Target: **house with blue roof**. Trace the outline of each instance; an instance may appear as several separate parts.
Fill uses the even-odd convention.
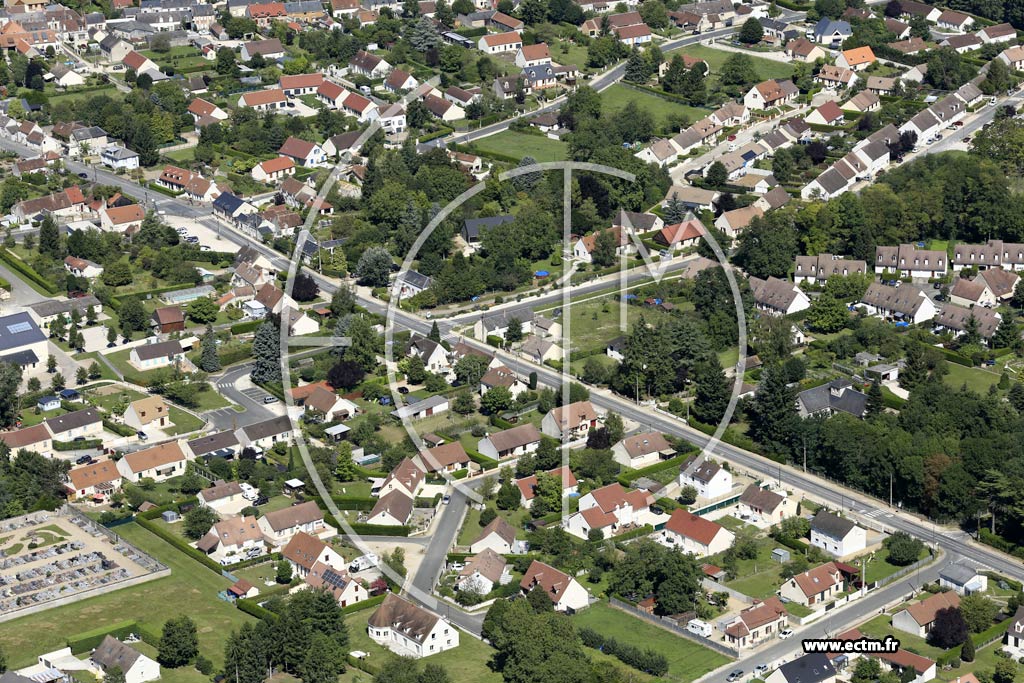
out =
[[[38,325],[28,312],[21,312],[0,317],[0,361],[16,364],[27,370],[32,370],[42,366],[49,354],[47,337],[41,330]]]
[[[827,17],[822,17],[815,26],[812,33],[815,42],[832,47],[839,47],[848,38],[852,36],[852,29],[849,23],[845,21],[831,19]]]

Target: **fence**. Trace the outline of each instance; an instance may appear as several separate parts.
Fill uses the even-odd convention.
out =
[[[753,598],[741,592],[707,578],[702,578],[702,587],[706,590],[713,593],[718,592],[724,592],[728,594],[733,598],[745,604],[753,604]]]
[[[645,612],[628,603],[624,602],[612,597],[608,601],[612,607],[624,611],[653,624],[671,631],[680,636],[733,658],[739,657],[739,651],[723,644],[706,638],[702,638],[691,633],[673,619],[666,617],[662,617]]]
[[[902,577],[919,568],[931,563],[935,558],[934,554],[929,554],[929,556],[921,559],[912,564],[902,568],[890,575],[878,581],[868,585],[868,591],[873,590],[884,586]]]

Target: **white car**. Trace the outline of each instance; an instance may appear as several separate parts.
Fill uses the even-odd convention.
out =
[[[769,671],[769,667],[764,664],[760,664],[753,669],[753,675],[758,678],[760,678]]]
[[[779,638],[784,640],[789,638],[794,635],[794,631],[791,629],[785,629],[779,632]]]

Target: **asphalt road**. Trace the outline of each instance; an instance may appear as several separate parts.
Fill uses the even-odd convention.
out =
[[[231,367],[219,375],[211,376],[210,380],[217,392],[223,395],[232,402],[244,408],[244,412],[240,413],[229,407],[206,412],[202,415],[211,422],[216,431],[234,429],[243,424],[250,424],[273,418],[281,414],[280,408],[273,410],[279,403],[263,404],[262,397],[268,393],[260,389],[250,390],[248,393],[237,386],[240,380],[248,376],[252,369],[250,363]]]

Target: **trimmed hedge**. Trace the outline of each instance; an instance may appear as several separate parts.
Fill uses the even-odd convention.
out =
[[[382,603],[388,594],[383,592],[381,595],[371,597],[366,600],[342,607],[342,614],[350,614],[374,607]]]
[[[54,441],[52,442],[54,450],[61,451],[67,451],[91,448],[97,448],[101,447],[103,443],[103,439],[90,439],[86,440],[73,442]],[[134,430],[132,432],[134,435]]]
[[[261,320],[254,320],[234,324],[230,328],[232,335],[237,335],[255,331],[263,321]]]
[[[1003,633],[1005,633],[1013,618],[1008,618],[1000,622],[983,631],[970,636],[976,648],[980,648],[1001,638]]]
[[[348,496],[332,495],[331,499],[339,510],[372,510],[378,499],[371,497],[354,497]],[[319,506],[324,507],[322,498],[319,496],[312,496],[311,498],[316,501]]]
[[[260,605],[255,598],[244,598],[236,601],[236,608],[259,619],[269,621],[275,621],[279,618],[277,614],[268,610]]]
[[[131,634],[140,632],[136,620],[125,620],[114,624],[71,636],[66,641],[66,645],[71,648],[72,655],[79,655],[90,651],[99,645],[106,636],[110,635],[122,640]]]
[[[628,471],[618,476],[618,482],[624,486],[628,486],[630,482],[642,477],[657,473],[665,470],[679,467],[697,451],[697,449],[693,449],[668,459],[643,468]]]
[[[644,525],[644,526],[614,537],[614,540],[617,546],[626,541],[649,535],[655,531],[654,527],[649,524]],[[603,543],[605,539],[603,539],[597,543]]]
[[[774,541],[789,548],[806,554],[809,550],[809,544],[806,543],[797,539],[793,539],[788,537],[780,537],[772,536]]]
[[[137,433],[135,429],[126,425],[115,423],[107,419],[103,419],[102,424],[105,429],[121,436],[133,436]]]
[[[203,553],[187,544],[183,539],[169,532],[156,524],[151,520],[140,515],[136,517],[136,522],[141,526],[172,545],[177,549],[199,562],[212,571],[221,574],[223,570],[228,568],[219,564]]]
[[[485,470],[490,470],[499,467],[499,462],[476,451],[471,449],[465,449],[467,454],[472,461],[480,465]]]
[[[59,290],[55,285],[44,278],[29,265],[16,256],[7,249],[0,249],[0,259],[8,266],[47,292],[52,295],[56,295]]]
[[[350,525],[354,533],[361,535],[396,536],[408,536],[411,531],[410,527],[406,526],[400,526],[378,525],[362,523],[353,523]]]

